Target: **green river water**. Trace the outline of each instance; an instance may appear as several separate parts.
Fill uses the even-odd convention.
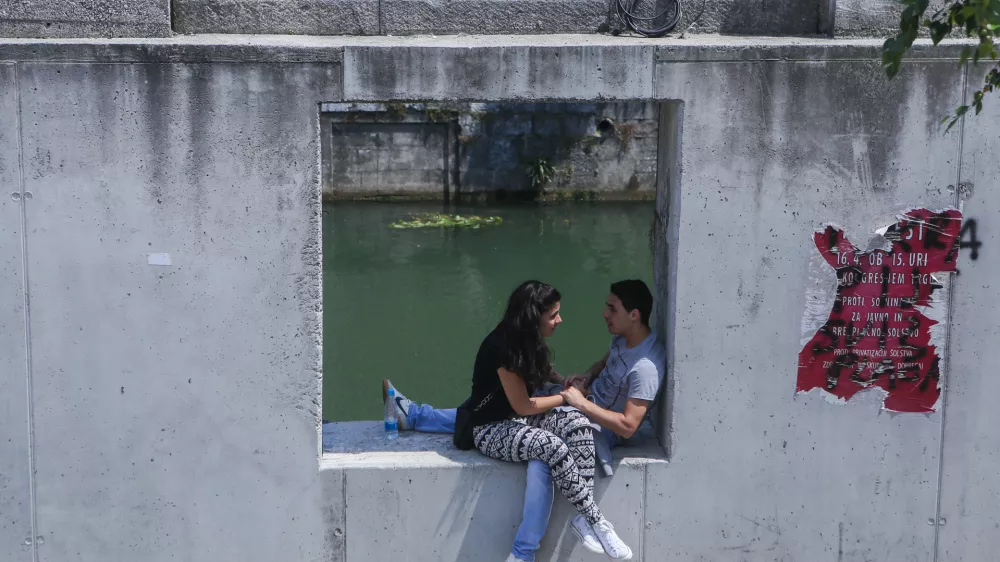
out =
[[[641,278],[652,287],[652,257],[649,235],[654,209],[653,203],[619,203],[603,202],[452,208],[451,213],[502,216],[503,224],[472,229],[393,229],[388,225],[415,213],[443,211],[441,204],[413,203],[340,203],[323,207],[324,372],[323,417],[331,421],[381,419],[380,380],[388,377],[408,398],[442,407],[454,407],[469,395],[473,359],[483,337],[497,324],[510,291],[529,277],[553,284],[562,293],[562,324],[550,341],[557,370],[565,374],[585,369],[605,352],[610,339],[601,315],[610,282],[626,278]]]

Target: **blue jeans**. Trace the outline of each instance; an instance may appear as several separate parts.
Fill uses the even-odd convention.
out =
[[[527,562],[534,562],[535,554],[546,531],[551,513],[553,498],[553,483],[549,466],[542,461],[531,460],[528,464],[522,521],[515,536],[512,553],[516,557]],[[417,431],[435,433],[453,433],[455,426],[455,409],[438,410],[426,404],[418,406],[414,404],[410,409],[407,417],[409,426]]]
[[[433,433],[454,433],[456,418],[456,409],[448,409],[438,410],[429,405],[425,404],[418,406],[414,403],[409,409],[407,417],[407,421],[410,428],[418,432]]]
[[[528,464],[522,520],[515,537],[511,553],[516,557],[527,562],[534,562],[535,556],[548,525],[552,507],[553,497],[553,483],[549,466],[544,462],[537,460],[531,460]]]

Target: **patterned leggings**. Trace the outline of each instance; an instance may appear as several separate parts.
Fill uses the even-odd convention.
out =
[[[554,482],[560,491],[592,525],[604,518],[594,499],[595,449],[593,434],[589,420],[578,411],[553,411],[531,416],[523,419],[507,420],[474,427],[473,431],[475,445],[484,454],[495,459],[511,462],[521,462],[534,459],[543,461],[549,465]]]

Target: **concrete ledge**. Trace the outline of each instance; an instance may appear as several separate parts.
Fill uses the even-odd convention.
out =
[[[32,1],[10,1],[0,2],[0,37],[163,37],[172,35],[169,0],[85,0],[65,1],[51,0],[46,2]]]
[[[284,36],[203,35],[199,36],[180,36],[162,39],[12,39],[0,40],[0,61],[131,63],[191,63],[228,62],[251,63],[257,62],[292,63],[340,63],[343,59],[343,46],[339,44],[323,44],[303,38]]]
[[[320,462],[328,521],[324,522],[331,533],[333,560],[357,560],[366,559],[416,561],[433,559],[463,561],[502,560],[509,553],[523,505],[526,465],[493,461],[474,451],[458,451],[452,447],[449,436],[403,432],[395,442],[384,442],[381,422],[346,422],[328,425],[324,433],[324,448],[329,450]],[[659,560],[655,554],[644,552],[645,532],[646,478],[649,467],[667,467],[658,445],[647,441],[644,445],[616,449],[615,476],[597,479],[596,497],[604,513],[636,553],[634,560]],[[540,560],[596,560],[600,559],[582,549],[567,523],[575,513],[569,504],[556,492],[552,519],[540,552]]]
[[[393,59],[407,51],[411,53],[403,63],[421,61],[453,65],[427,68],[428,74],[450,72],[485,62],[475,57],[482,54],[503,59],[518,56],[549,58],[563,68],[575,63],[574,71],[590,76],[621,77],[627,81],[615,91],[642,97],[647,86],[645,73],[650,62],[726,62],[786,60],[791,61],[880,60],[882,40],[761,37],[737,37],[702,35],[651,40],[600,35],[552,35],[408,37],[332,37],[273,35],[225,35],[215,34],[160,38],[126,39],[0,39],[0,61],[93,62],[342,62],[349,51],[352,64],[379,57]],[[906,60],[956,60],[967,41],[950,41],[935,47],[926,40],[919,40]],[[610,62],[626,63],[626,57],[639,57],[640,67],[608,68],[601,66],[578,66],[595,63],[597,56],[607,57]],[[481,83],[462,86],[480,92],[478,102],[490,91]],[[353,69],[354,77],[365,73],[377,77],[374,69]],[[545,86],[556,77],[539,76]],[[494,74],[497,68],[485,66],[480,71]],[[399,71],[418,72],[420,68],[407,66]],[[593,86],[575,96],[584,99]],[[509,91],[513,86],[500,86]],[[562,58],[569,52],[572,58]]]

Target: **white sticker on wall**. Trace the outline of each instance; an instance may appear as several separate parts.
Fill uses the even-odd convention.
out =
[[[171,257],[169,253],[151,253],[147,255],[147,264],[154,266],[171,266],[172,262]]]

